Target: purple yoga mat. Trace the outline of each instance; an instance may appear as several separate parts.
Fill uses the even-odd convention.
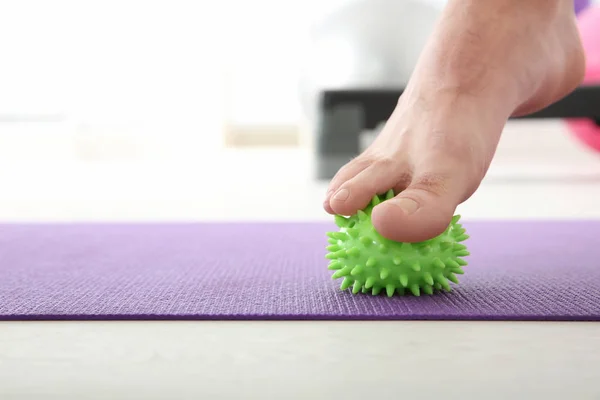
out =
[[[117,224],[45,225],[0,225],[0,320],[55,319],[78,320],[97,319],[370,319],[549,320],[600,320],[600,222],[577,222],[466,222],[464,226],[472,237],[466,242],[472,254],[460,283],[452,292],[420,297],[376,297],[339,291],[339,281],[333,281],[325,259],[326,231],[336,228],[331,223]]]

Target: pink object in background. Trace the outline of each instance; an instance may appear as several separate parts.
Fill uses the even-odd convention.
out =
[[[600,7],[589,7],[580,13],[578,17],[578,24],[586,56],[586,72],[583,84],[594,85],[600,85]],[[576,138],[584,143],[588,146],[600,152],[600,125],[589,119],[574,119],[566,121],[567,126]],[[600,103],[597,108],[600,110]]]

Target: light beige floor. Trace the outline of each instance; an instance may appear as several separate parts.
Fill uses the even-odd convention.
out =
[[[451,399],[600,399],[600,325],[595,323],[378,322],[151,322],[61,322],[33,323],[0,323],[0,399],[255,399],[362,398],[366,397],[426,399],[443,397]],[[53,141],[36,134],[16,137],[0,131],[0,221],[102,220],[327,220],[319,204],[326,185],[311,181],[311,154],[306,150],[220,150],[187,143],[114,136],[76,137],[64,135]],[[514,125],[505,135],[492,170],[477,194],[459,209],[465,219],[540,218],[600,218],[600,158],[581,149],[556,125],[545,123],[534,125]]]
[[[369,398],[392,399],[599,399],[600,324],[522,323],[396,322],[168,322],[91,322],[87,323],[22,323],[0,324],[0,396],[3,400],[22,399],[66,400],[143,399],[362,399]]]

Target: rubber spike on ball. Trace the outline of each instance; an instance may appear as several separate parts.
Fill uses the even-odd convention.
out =
[[[459,284],[456,275],[464,274],[463,268],[468,264],[463,258],[470,254],[463,242],[469,238],[464,227],[459,222],[462,216],[458,215],[453,216],[448,226],[443,233],[426,241],[415,243],[407,243],[392,241],[380,235],[372,224],[371,215],[374,208],[383,202],[394,198],[395,192],[391,190],[384,194],[375,195],[367,206],[353,215],[347,216],[335,215],[335,223],[340,230],[326,233],[328,244],[326,257],[331,261],[327,268],[332,271],[332,279],[342,279],[340,290],[347,290],[356,295],[364,293],[376,296],[383,294],[390,297],[394,295],[410,295],[414,296],[433,295],[442,291],[451,292],[451,284]]]

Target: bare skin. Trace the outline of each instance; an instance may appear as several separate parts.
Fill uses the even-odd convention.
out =
[[[350,215],[367,205],[373,195],[394,189],[399,195],[375,207],[372,214],[373,224],[380,234],[392,240],[411,242],[426,240],[442,233],[449,223],[458,205],[470,198],[480,185],[494,156],[504,125],[509,117],[531,113],[546,107],[574,90],[583,80],[585,62],[571,0],[450,0],[420,59],[413,75],[393,114],[371,146],[339,171],[330,183],[324,204],[325,210],[332,214]]]

